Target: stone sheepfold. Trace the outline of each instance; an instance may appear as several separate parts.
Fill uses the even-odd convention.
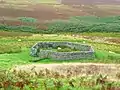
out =
[[[40,59],[44,59],[49,58],[53,60],[72,60],[85,59],[89,59],[94,58],[94,51],[92,47],[88,45],[84,45],[79,43],[65,42],[40,42],[36,44],[31,48],[31,56],[38,57]],[[58,47],[63,45],[69,47],[72,49],[74,49],[74,48],[78,50],[79,51],[65,52],[59,52],[51,50],[44,50],[41,48],[53,48]]]

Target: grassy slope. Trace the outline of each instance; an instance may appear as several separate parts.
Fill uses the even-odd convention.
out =
[[[0,57],[0,67],[2,68],[6,68],[10,67],[14,65],[21,64],[29,63],[29,59],[30,61],[32,57],[29,56],[29,53],[27,48],[26,50],[24,50],[20,53],[6,54],[1,54]]]
[[[56,3],[56,0],[8,0],[4,2],[17,4],[21,3],[28,4],[33,3],[31,4],[36,3]]]
[[[65,35],[42,35],[44,36],[40,35],[33,35],[35,36],[22,37],[24,36],[16,37],[2,37],[0,40],[0,44],[2,48],[2,45],[7,45],[6,48],[10,49],[9,46],[9,45],[13,45],[14,48],[16,46],[21,47],[22,51],[23,52],[18,53],[4,54],[0,54],[0,66],[4,68],[7,68],[12,66],[13,65],[22,64],[33,63],[28,61],[30,61],[34,59],[34,58],[29,55],[30,51],[30,47],[34,44],[39,41],[67,41],[78,42],[82,42],[80,43],[86,42],[86,44],[89,44],[93,46],[96,52],[96,54],[95,52],[96,58],[93,60],[80,60],[64,61],[54,61],[47,59],[39,61],[39,63],[53,63],[70,62],[89,62],[106,63],[120,63],[120,53],[119,55],[120,51],[120,45],[116,45],[112,44],[112,45],[101,43],[95,43],[90,40],[87,40],[82,38],[76,37],[76,38],[72,36],[68,35],[67,36]],[[112,53],[108,51],[112,51],[113,53]],[[117,53],[114,53],[115,51]],[[21,41],[18,40],[20,39]],[[91,35],[93,35],[92,33]],[[4,51],[3,49],[2,51]]]

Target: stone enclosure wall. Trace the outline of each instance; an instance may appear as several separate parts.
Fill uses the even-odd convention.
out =
[[[53,60],[73,60],[82,59],[86,59],[93,58],[94,56],[94,51],[92,47],[88,45],[78,44],[80,43],[65,42],[40,42],[36,44],[31,48],[31,56],[38,57],[40,58],[38,59],[42,59],[49,58]],[[64,45],[68,47],[77,49],[79,51],[73,52],[75,51],[71,52],[60,52],[49,50],[44,50],[41,48],[53,48],[58,46],[62,46],[60,45]]]

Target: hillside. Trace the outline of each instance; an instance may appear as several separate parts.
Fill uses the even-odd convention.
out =
[[[20,25],[24,23],[18,22],[20,21],[16,18],[25,17],[31,17],[37,19],[39,24],[45,22],[45,21],[49,21],[57,19],[68,19],[69,17],[76,16],[85,16],[89,15],[102,17],[107,16],[116,16],[120,15],[120,5],[113,4],[109,4],[111,2],[117,2],[114,0],[105,0],[104,2],[109,3],[107,4],[91,4],[88,2],[94,2],[92,3],[100,1],[103,2],[103,1],[104,0],[81,0],[81,5],[67,5],[59,4],[55,1],[57,0],[40,0],[42,1],[35,0],[37,1],[29,0],[20,0],[22,1],[16,0],[17,1],[11,0],[2,0],[0,3],[0,24],[3,23],[10,25]],[[90,4],[84,4],[84,2],[86,2]],[[44,27],[45,26],[41,27],[44,28]]]
[[[119,4],[120,2],[120,0],[62,0],[60,1],[64,4]],[[59,1],[61,0],[57,0]]]

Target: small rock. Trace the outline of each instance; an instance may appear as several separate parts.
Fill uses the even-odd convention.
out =
[[[116,52],[109,51],[109,53],[114,53]]]
[[[58,51],[59,50],[62,48],[58,47]]]
[[[23,40],[19,39],[17,40],[20,42]]]

